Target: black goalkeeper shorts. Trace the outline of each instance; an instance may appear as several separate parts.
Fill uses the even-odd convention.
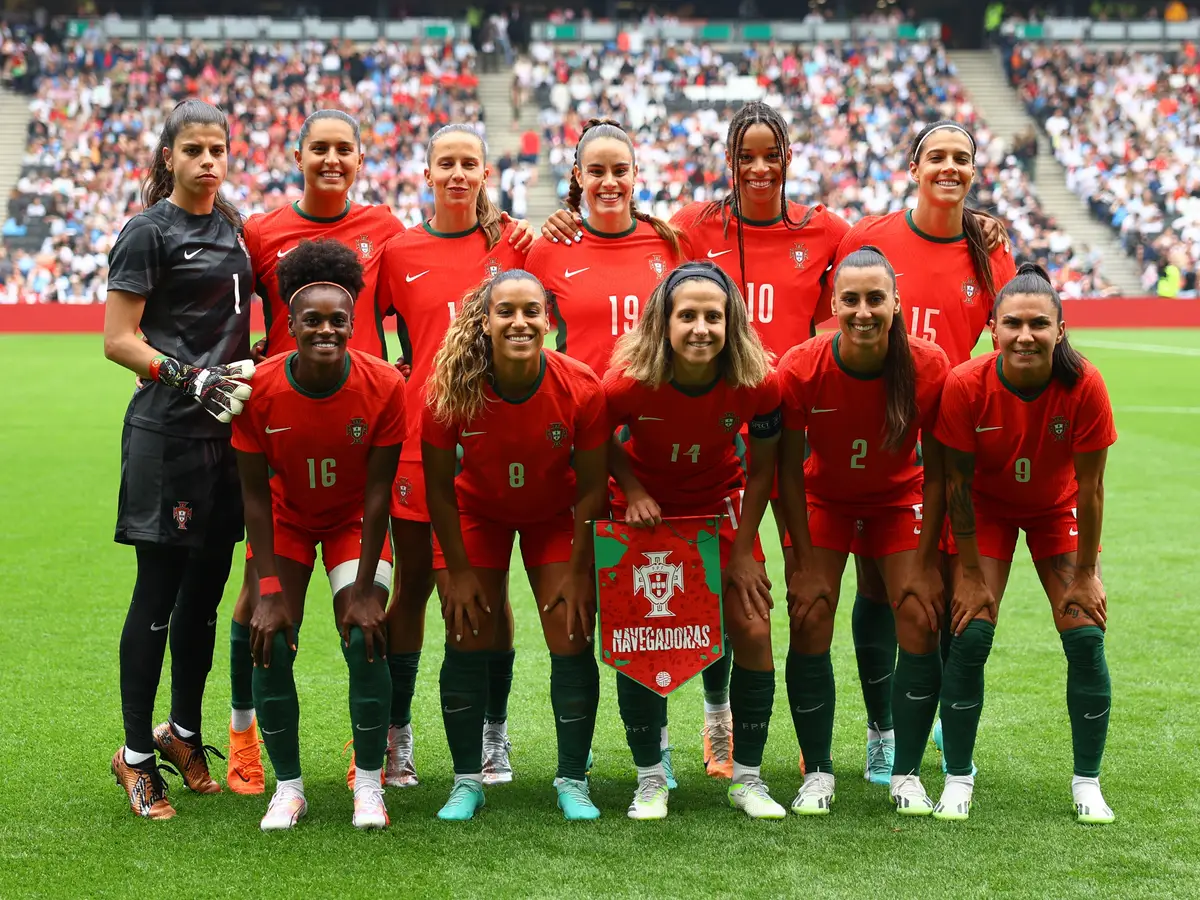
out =
[[[235,453],[228,439],[202,439],[162,434],[125,424],[122,437],[121,475],[115,541],[126,544],[147,543],[185,547],[192,549],[213,548],[235,544],[242,539],[244,529],[243,506]]]

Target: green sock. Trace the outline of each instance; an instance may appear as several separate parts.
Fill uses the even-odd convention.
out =
[[[660,731],[666,716],[666,699],[619,672],[617,678],[617,697],[620,714],[625,727],[627,741],[636,766],[645,767],[657,765],[661,762]]]
[[[551,655],[550,694],[557,736],[558,756],[557,777],[583,780],[586,776],[586,765],[594,733],[599,696],[599,672],[595,658],[589,648],[587,652],[571,656]]]
[[[456,775],[479,774],[482,770],[482,733],[487,692],[488,661],[491,655],[490,651],[463,652],[447,645],[440,674],[440,693],[444,725]]]
[[[775,688],[775,670],[763,671],[749,670],[735,664],[732,668],[730,688],[730,701],[734,731],[733,750],[734,761],[745,766],[761,766],[772,710]]]
[[[392,685],[390,722],[392,726],[402,727],[411,724],[411,710],[421,654],[419,650],[414,653],[389,653],[387,660]]]
[[[1104,651],[1104,633],[1098,626],[1086,626],[1063,632],[1060,636],[1067,659],[1067,705],[1071,725],[1075,776],[1098,778],[1105,746],[1111,705],[1111,682]]]
[[[730,683],[733,660],[732,648],[727,635],[723,635],[724,645],[724,653],[721,658],[704,669],[702,673],[702,681],[705,701],[712,705],[717,705],[728,703],[730,699]]]
[[[349,706],[355,755],[355,766],[365,770],[382,769],[387,742],[391,695],[390,675],[386,659],[376,654],[374,661],[368,661],[364,635],[359,627],[350,629],[348,646],[344,645],[342,651],[349,670]]]
[[[247,626],[232,620],[230,630],[230,665],[231,709],[250,710],[254,708],[253,685],[253,660],[250,648],[250,632]]]
[[[300,778],[301,773],[299,751],[299,707],[293,672],[295,653],[288,645],[286,635],[276,632],[271,647],[271,663],[269,667],[257,666],[253,668],[252,679],[253,703],[258,719],[261,734],[278,781]]]
[[[798,741],[803,753],[807,772],[832,772],[831,749],[836,695],[831,657],[828,651],[821,654],[800,654],[789,650],[786,664],[785,677],[789,704]]]
[[[970,622],[961,635],[954,637],[943,675],[941,704],[944,756],[948,774],[961,776],[972,774],[973,751],[984,700],[984,670],[993,642],[995,626],[977,619]]]
[[[910,654],[900,647],[894,682],[893,708],[895,716],[895,756],[892,772],[896,775],[914,774],[919,777],[923,753],[937,711],[942,680],[942,662],[939,649],[927,654]]]
[[[897,651],[897,642],[893,612],[887,603],[875,603],[861,594],[856,594],[852,612],[852,631],[860,681],[868,722],[879,730],[893,729],[893,685]]]
[[[488,686],[485,713],[485,722],[506,722],[508,712],[508,701],[512,686],[515,649],[493,652],[488,663]]]

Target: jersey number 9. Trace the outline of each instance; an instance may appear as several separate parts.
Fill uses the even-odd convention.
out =
[[[336,465],[336,460],[331,458],[322,459],[319,462],[312,457],[307,460],[310,485],[311,490],[318,486],[318,468],[321,487],[332,487],[336,481],[336,474],[334,470]]]

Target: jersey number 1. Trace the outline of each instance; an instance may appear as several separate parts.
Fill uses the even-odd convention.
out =
[[[235,273],[232,275],[234,288],[235,314],[240,314],[241,310],[240,283],[240,273]]]

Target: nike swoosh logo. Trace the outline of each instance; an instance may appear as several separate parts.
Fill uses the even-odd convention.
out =
[[[150,627],[152,632],[156,632],[164,630],[168,628],[169,623],[165,623],[161,625],[156,625],[152,623]]]
[[[714,253],[711,249],[707,253],[707,258],[714,259],[729,253],[733,250],[726,250]]]
[[[1111,706],[1102,712],[1094,715],[1086,713],[1084,714],[1084,718],[1090,720],[1095,720],[1101,718],[1109,713]]]
[[[639,415],[638,421],[665,421],[659,417],[655,417]]]
[[[1077,536],[1079,532],[1076,528],[1073,528],[1069,529],[1069,536]]]
[[[977,702],[969,704],[961,704],[955,701],[951,706],[952,709],[962,711],[971,709],[979,706],[981,702]]]
[[[810,408],[810,414],[817,414],[830,412],[837,411],[837,408],[824,409]]]
[[[210,627],[214,626],[217,622],[217,616],[206,622],[206,626]]]
[[[564,724],[568,724],[576,722],[585,720],[587,716],[582,716],[571,718],[566,718],[559,716],[559,722]]]
[[[204,250],[200,248],[190,253],[184,250],[184,258],[190,260]]]
[[[356,725],[356,730],[361,731],[369,731],[376,730],[382,727],[382,723],[378,724],[379,725],[368,727],[364,727],[361,725]]]
[[[462,437],[476,436],[485,434],[487,433],[482,431],[470,432],[465,431],[461,433]]]
[[[977,434],[979,433],[996,430],[1001,430],[1003,426],[991,426],[987,427],[977,426],[975,430]]]
[[[277,258],[282,259],[297,248],[294,246],[286,250],[282,250],[277,251]]]
[[[268,425],[265,429],[266,434],[272,434],[290,430],[293,427],[289,426],[280,428],[272,428]]]
[[[414,275],[406,275],[406,283],[410,283],[420,278],[429,272],[431,270],[426,270],[421,272]]]
[[[279,729],[272,731],[267,730],[263,728],[262,733],[264,735],[271,735],[280,734],[287,729]]]
[[[813,707],[805,709],[795,708],[795,712],[799,714],[805,714],[813,712],[820,709],[824,706],[824,702]]]
[[[910,693],[912,692],[906,692],[906,698],[913,701],[920,701],[925,700],[930,698],[934,695],[932,694],[920,696],[915,696]]]
[[[468,710],[472,708],[470,705],[462,707],[453,709],[443,707],[443,712],[446,714],[452,714]]]
[[[891,677],[891,672],[877,679],[872,679],[868,681],[868,684],[872,685],[880,683],[886,680]]]
[[[568,279],[583,272],[588,271],[591,267],[585,267],[578,270],[572,271],[568,269],[564,271],[564,277]]]

